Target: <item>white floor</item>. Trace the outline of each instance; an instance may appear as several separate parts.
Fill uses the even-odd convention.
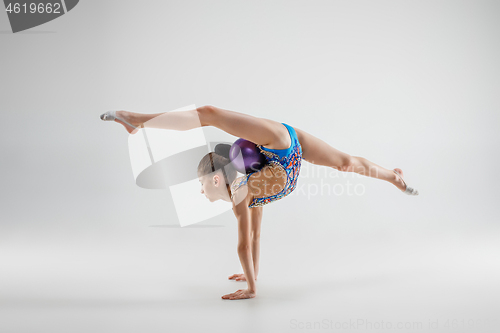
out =
[[[416,228],[374,228],[365,232],[347,231],[325,232],[325,224],[318,223],[307,229],[300,227],[305,221],[291,220],[282,238],[277,240],[276,232],[283,229],[283,221],[267,222],[263,225],[260,274],[257,297],[250,300],[230,301],[220,299],[222,295],[246,287],[246,282],[227,281],[227,276],[241,271],[235,249],[236,224],[218,225],[211,220],[197,227],[183,228],[154,225],[116,229],[104,228],[72,237],[59,237],[56,231],[11,234],[10,241],[3,242],[0,258],[2,262],[0,312],[1,332],[301,332],[321,331],[468,332],[493,332],[498,323],[490,321],[500,308],[499,266],[498,257],[500,246],[496,233],[460,228],[444,233],[438,230],[431,232]],[[267,215],[272,218],[274,210]]]

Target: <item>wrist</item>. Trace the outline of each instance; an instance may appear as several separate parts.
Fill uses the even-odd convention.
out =
[[[255,281],[255,280],[253,281],[247,281],[247,290],[254,293],[256,292],[257,288]]]

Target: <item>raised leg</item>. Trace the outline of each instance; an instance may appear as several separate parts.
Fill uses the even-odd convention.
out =
[[[334,148],[322,140],[306,132],[294,127],[301,145],[303,153],[302,158],[308,162],[313,164],[331,167],[340,171],[347,172],[354,172],[362,175],[387,181],[404,191],[406,187],[400,178],[391,170],[382,167],[362,157],[349,155]]]
[[[136,126],[143,127],[169,129],[182,131],[204,126],[214,126],[234,136],[242,138],[271,149],[284,149],[289,147],[291,143],[289,133],[285,126],[280,123],[270,119],[260,118],[238,112],[226,110],[212,106],[203,106],[191,111],[171,112],[152,114],[143,114],[125,111],[118,111],[117,115]],[[132,131],[126,124],[122,123],[131,134]]]

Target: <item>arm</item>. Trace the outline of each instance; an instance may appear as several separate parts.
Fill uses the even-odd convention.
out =
[[[223,299],[236,299],[253,298],[256,294],[256,287],[255,274],[252,255],[251,215],[250,210],[248,206],[253,198],[253,196],[247,189],[242,190],[243,187],[237,191],[233,197],[233,211],[238,221],[238,244],[237,248],[238,254],[245,276],[248,286],[247,290],[239,290],[233,293],[222,296]]]
[[[259,267],[260,245],[260,235],[261,223],[262,219],[263,207],[255,207],[250,209],[251,229],[251,248],[254,270],[256,281],[259,271]],[[230,280],[234,279],[236,281],[246,281],[245,274],[241,274],[237,273],[230,276],[229,277]]]
[[[252,255],[252,245],[251,224],[252,222],[250,210],[248,206],[251,200],[251,195],[246,195],[245,199],[233,206],[233,211],[238,221],[238,242],[237,251],[247,282],[249,291],[256,292],[255,273]]]
[[[259,270],[260,243],[260,231],[261,223],[262,219],[263,207],[255,207],[250,210],[251,212],[251,220],[252,246],[251,246],[255,276],[256,280],[257,278]]]

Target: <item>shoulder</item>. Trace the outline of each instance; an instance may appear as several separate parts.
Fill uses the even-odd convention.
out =
[[[253,194],[249,190],[247,185],[244,185],[240,187],[239,186],[238,190],[233,193],[231,197],[232,209],[236,217],[244,215],[248,212],[249,206],[253,199]]]
[[[250,177],[254,174],[252,173],[236,178],[232,183],[230,187],[231,191],[231,199],[233,206],[233,210],[237,216],[239,212],[249,210],[249,206],[253,200],[255,196],[255,190],[253,184],[249,183]]]
[[[238,177],[235,179],[233,181],[230,185],[231,199],[237,194],[235,193],[242,192],[238,190],[243,187],[246,186],[248,179],[247,175],[243,175],[245,176]]]
[[[243,184],[247,177],[245,175],[243,176],[242,176],[235,178],[232,182],[230,186],[232,192],[233,188],[235,191],[239,186],[243,185]]]

